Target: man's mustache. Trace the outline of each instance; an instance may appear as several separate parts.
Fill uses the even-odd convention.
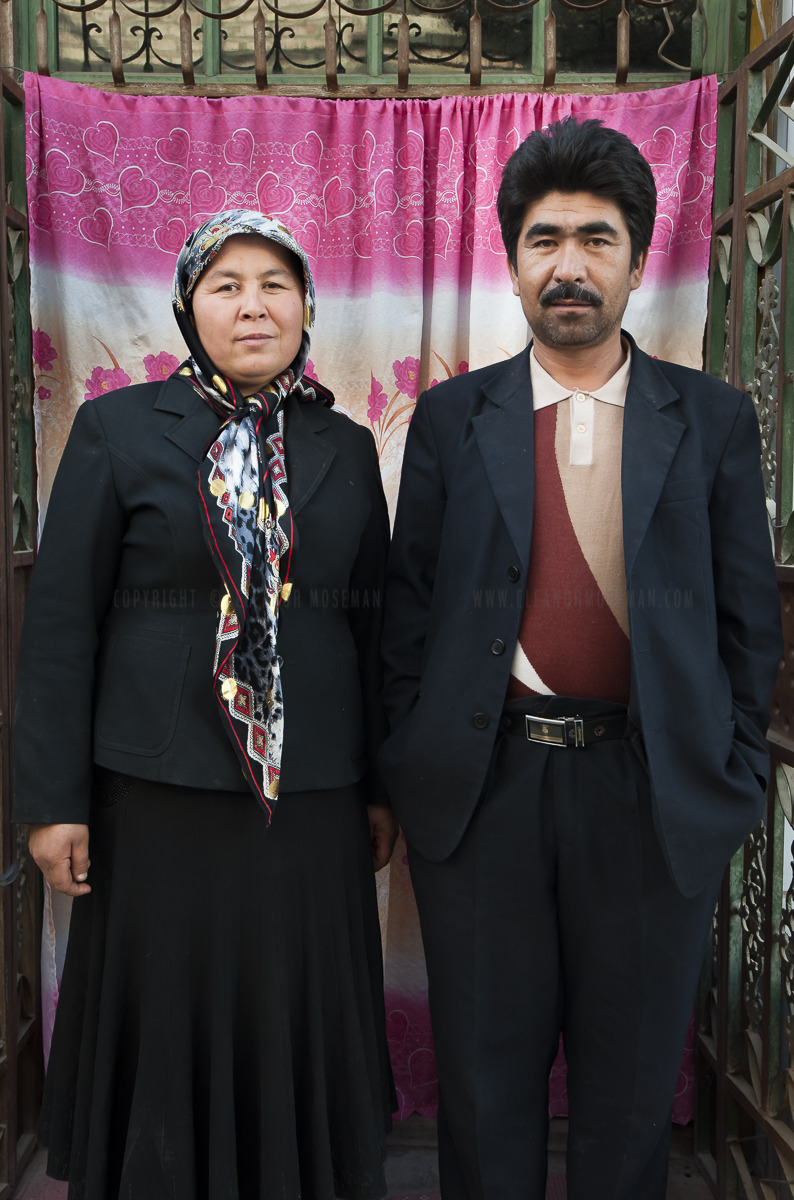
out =
[[[588,289],[578,284],[560,284],[545,292],[539,299],[542,306],[548,306],[561,301],[572,301],[590,304],[594,307],[599,307],[603,305],[603,298],[600,293]]]

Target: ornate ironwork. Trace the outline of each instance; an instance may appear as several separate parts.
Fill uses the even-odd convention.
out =
[[[743,934],[743,956],[744,978],[743,996],[747,1028],[750,1033],[759,1033],[763,1012],[762,982],[764,961],[764,934],[765,858],[767,850],[767,837],[765,824],[761,823],[745,847],[745,859],[746,867],[743,890],[739,906],[739,913]]]
[[[789,867],[792,872],[792,881],[785,893],[779,929],[779,951],[781,966],[781,979],[784,1001],[784,1034],[789,1057],[794,1060],[794,841],[790,841],[788,850],[789,856]]]
[[[698,1040],[702,1090],[715,1100],[711,1114],[702,1114],[695,1137],[702,1167],[716,1196],[777,1200],[794,1194],[794,797],[794,568],[778,565],[786,651],[772,702],[771,749],[777,772],[764,823],[730,866],[719,911],[715,996],[702,993]],[[794,255],[791,192],[794,185],[794,157],[780,144],[780,129],[793,114],[794,20],[790,20],[747,56],[721,86],[708,343],[710,369],[751,394],[760,426],[764,486],[774,519],[779,565],[789,554],[783,533],[794,499],[794,397],[791,374],[794,351],[794,311],[787,302],[792,290]]]
[[[724,327],[725,341],[721,378],[727,382],[730,374],[732,321],[730,307],[726,312]]]
[[[776,316],[780,294],[779,284],[772,270],[768,268],[763,273],[757,304],[761,319],[757,342],[753,376],[749,386],[761,430],[762,459],[762,472],[767,496],[773,499],[777,466],[776,445],[777,405],[777,381],[779,352],[779,332]]]
[[[29,858],[26,833],[24,827],[17,827],[16,836],[16,860],[18,871],[16,882],[16,926],[18,959],[22,961],[24,954],[24,943],[26,930],[25,923],[25,914],[27,895]]]
[[[584,5],[568,0],[450,0],[432,5],[422,0],[310,0],[290,9],[278,0],[226,0],[181,0],[51,0],[56,12],[58,61],[39,61],[38,70],[91,72],[111,70],[115,83],[124,83],[127,68],[144,75],[181,69],[185,82],[192,82],[198,72],[208,78],[245,76],[254,71],[251,19],[262,22],[265,11],[266,58],[273,76],[286,68],[301,74],[340,74],[392,76],[395,70],[397,20],[383,26],[383,15],[407,12],[409,20],[408,60],[419,71],[453,75],[473,71],[472,39],[477,29],[477,57],[488,71],[533,74],[553,83],[558,68],[608,76],[625,83],[631,62],[633,70],[700,73],[702,64],[693,45],[694,34],[704,23],[703,0],[608,0]],[[564,54],[558,65],[555,39],[547,34],[558,27]],[[258,86],[267,86],[267,70],[256,72]],[[203,37],[202,53],[197,56],[194,49],[199,32]],[[295,45],[287,55],[285,38]],[[616,43],[612,16],[618,19]],[[47,20],[43,7],[37,20]],[[41,34],[42,53],[48,39]],[[331,43],[326,40],[330,21]]]
[[[29,366],[20,362],[17,344],[16,322],[13,318],[17,311],[16,285],[24,267],[26,255],[25,236],[23,231],[8,228],[7,233],[7,269],[8,311],[11,316],[8,330],[9,378],[9,390],[11,398],[11,438],[14,491],[13,498],[13,544],[15,550],[27,550],[33,547],[33,532],[31,518],[31,496],[29,492],[29,480],[24,480],[20,450],[20,442],[25,434],[29,434],[32,421],[32,403]]]

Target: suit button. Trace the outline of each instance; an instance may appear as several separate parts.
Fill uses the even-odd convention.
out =
[[[473,718],[473,723],[476,729],[485,730],[489,724],[489,719],[487,715],[483,713],[476,713]]]
[[[519,566],[511,565],[507,571],[507,576],[510,581],[515,582],[519,580],[521,572]]]
[[[506,647],[504,641],[500,639],[495,639],[491,644],[491,652],[495,655],[500,655],[504,653]]]

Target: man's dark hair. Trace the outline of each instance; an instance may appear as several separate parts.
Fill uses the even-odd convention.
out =
[[[504,243],[510,261],[516,268],[518,240],[528,207],[550,192],[589,192],[613,201],[620,208],[630,235],[633,267],[651,242],[656,214],[657,193],[651,167],[628,137],[594,119],[581,121],[568,117],[528,136],[513,153],[505,166],[497,200],[497,211]]]

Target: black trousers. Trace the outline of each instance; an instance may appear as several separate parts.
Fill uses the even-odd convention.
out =
[[[630,741],[615,740],[579,749],[549,747],[503,733],[496,748],[491,777],[469,830],[451,859],[433,865],[414,851],[408,851],[428,966],[430,1003],[440,1082],[439,1143],[442,1200],[544,1200],[548,1125],[548,1077],[562,1030],[568,1067],[569,1129],[567,1180],[569,1200],[665,1200],[672,1101],[707,931],[720,887],[717,878],[694,899],[683,899],[668,873],[653,827],[647,773]],[[604,714],[609,705],[555,698],[520,706],[548,716]]]

